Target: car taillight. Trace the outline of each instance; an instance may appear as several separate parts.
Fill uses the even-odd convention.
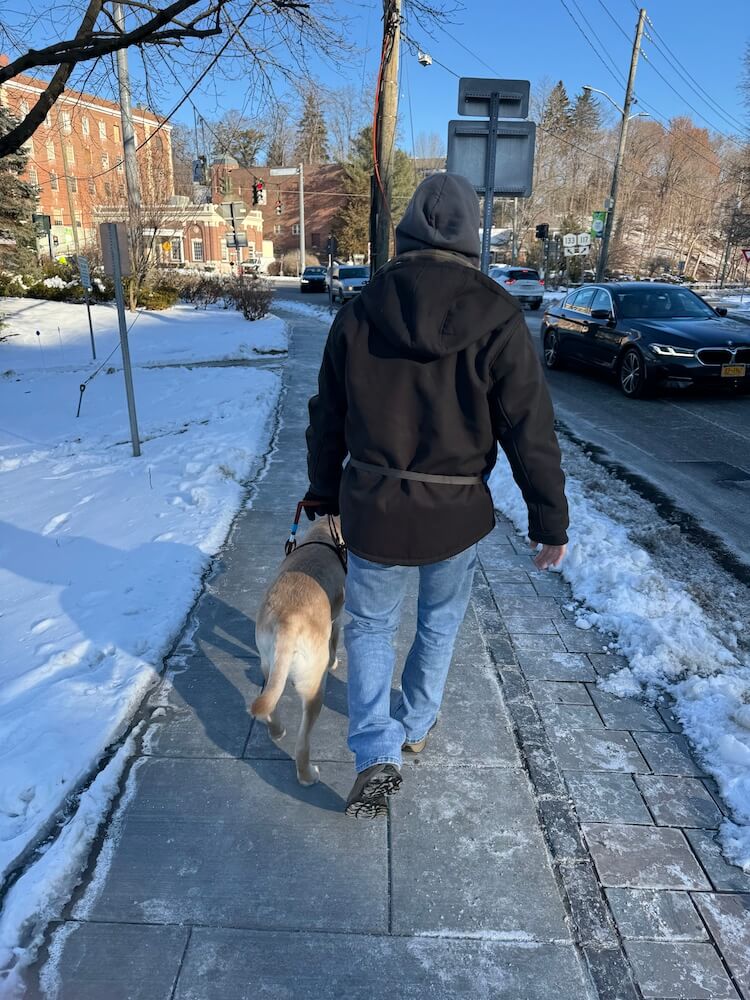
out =
[[[506,284],[510,285],[511,284],[515,283],[515,281],[516,279],[509,278],[506,280]]]
[[[544,285],[544,279],[539,279],[539,283],[543,285]]]

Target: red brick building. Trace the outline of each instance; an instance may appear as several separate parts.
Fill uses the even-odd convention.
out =
[[[39,196],[38,211],[50,216],[59,251],[72,250],[74,224],[82,246],[96,242],[94,215],[102,206],[122,204],[126,198],[120,108],[118,104],[92,95],[71,90],[65,92],[53,106],[44,122],[26,145],[30,160],[24,178],[38,187]],[[172,127],[166,124],[159,128],[160,119],[149,111],[135,107],[133,113],[136,144],[146,143],[138,154],[144,203],[166,203],[173,193],[173,175],[170,135]],[[21,75],[0,86],[0,100],[17,116],[24,117],[47,85],[45,81]]]
[[[268,166],[249,169],[218,162],[211,166],[212,200],[217,201],[235,199],[244,200],[248,207],[252,207],[252,188],[255,180],[263,180],[267,194],[267,205],[258,207],[262,214],[264,237],[273,243],[274,257],[279,258],[285,254],[298,254],[300,242],[299,233],[299,177],[293,176],[272,177]],[[327,240],[338,214],[346,200],[344,168],[338,164],[324,164],[316,166],[304,166],[305,247],[307,253],[321,258],[325,257]],[[276,211],[280,202],[281,212]]]

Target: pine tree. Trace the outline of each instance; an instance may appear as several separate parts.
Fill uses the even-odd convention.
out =
[[[340,213],[334,228],[338,241],[339,255],[345,258],[357,254],[366,254],[369,241],[370,185],[373,171],[372,128],[368,125],[358,134],[353,143],[352,157],[345,165],[345,188],[349,196]],[[416,186],[414,166],[408,154],[396,148],[393,161],[393,192],[391,210],[394,226],[398,223]]]
[[[303,114],[297,128],[297,138],[294,151],[295,161],[308,165],[315,165],[329,161],[328,146],[328,136],[319,93],[315,86],[311,85],[302,92],[303,108]]]
[[[0,268],[19,273],[27,273],[35,264],[37,251],[35,234],[31,218],[36,206],[36,189],[20,177],[28,162],[28,154],[22,148],[0,159]],[[0,103],[0,134],[5,134],[18,124],[18,120]]]
[[[573,130],[581,139],[596,134],[601,126],[601,113],[598,103],[589,91],[584,90],[576,99],[570,114],[570,123]]]
[[[564,133],[569,129],[571,122],[571,105],[566,89],[562,81],[558,82],[550,92],[543,114],[542,126],[551,132],[558,134]]]

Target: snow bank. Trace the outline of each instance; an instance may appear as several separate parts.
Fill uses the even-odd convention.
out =
[[[269,351],[282,351],[287,348],[284,322],[274,315],[252,323],[247,321],[238,312],[217,307],[201,310],[184,304],[162,312],[141,311],[128,315],[130,351],[133,365],[252,358]],[[7,324],[0,333],[0,372],[67,369],[93,367],[86,306],[29,299],[1,298],[0,317],[5,317]],[[120,362],[118,325],[115,305],[97,304],[91,306],[98,362],[102,361],[115,349],[111,364],[116,365]]]
[[[131,456],[122,372],[104,370],[86,388],[80,418],[75,417],[80,384],[91,369],[42,367],[38,346],[28,344],[28,331],[54,309],[56,352],[70,363],[85,354],[89,331],[79,306],[18,300],[0,347],[0,458],[0,598],[3,656],[0,673],[0,875],[50,826],[70,795],[90,773],[108,745],[121,736],[146,691],[156,682],[161,662],[194,599],[212,555],[220,548],[245,494],[245,484],[268,447],[280,379],[274,371],[249,367],[135,367],[134,381],[143,452],[138,460]],[[188,357],[192,361],[247,354],[262,346],[286,347],[281,321],[274,317],[251,324],[219,312],[197,313],[182,308],[137,319],[132,339],[135,364]],[[13,304],[4,299],[0,306],[7,313]],[[134,335],[141,323],[142,342]]]
[[[630,665],[598,683],[619,696],[643,695],[653,701],[665,690],[675,699],[675,711],[704,768],[715,777],[736,822],[725,821],[721,833],[726,856],[750,872],[750,661],[741,644],[745,622],[726,617],[727,591],[711,600],[701,601],[699,588],[692,587],[687,564],[685,575],[676,576],[638,541],[634,518],[630,525],[619,495],[626,488],[592,463],[572,444],[564,447],[571,521],[569,552],[561,570],[583,607],[577,624],[611,633],[610,648],[627,656]],[[526,508],[506,462],[501,458],[489,482],[497,508],[525,534],[528,526]],[[640,528],[647,517],[650,529],[666,533],[674,545],[673,527],[662,522],[651,505],[641,502]],[[705,564],[711,558],[703,552]]]
[[[295,312],[331,324],[337,312],[337,308],[331,313],[329,309],[327,297],[320,297],[319,303],[305,302],[288,299],[280,299],[276,301],[277,307],[291,312]]]

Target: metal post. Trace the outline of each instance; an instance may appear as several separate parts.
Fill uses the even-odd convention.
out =
[[[237,229],[234,211],[234,203],[230,201],[230,218],[234,236],[235,250],[237,257],[239,284],[242,284],[243,280],[243,273],[241,248],[238,244],[237,235]]]
[[[96,361],[96,349],[91,312],[89,292],[88,288],[84,287],[84,292],[85,302],[87,310],[88,322],[90,333],[90,337],[92,353],[92,360]]]
[[[518,216],[518,198],[514,196],[513,211],[513,228],[512,251],[512,257],[511,264],[517,264],[518,248],[517,230]]]
[[[740,303],[743,303],[747,282],[748,265],[750,262],[746,257],[745,266],[743,280],[743,285],[741,291],[740,299]]]
[[[125,172],[128,208],[130,248],[134,275],[136,282],[140,279],[143,265],[141,240],[141,195],[132,112],[131,89],[129,79],[127,49],[119,49],[116,54],[123,144],[123,156]],[[113,3],[113,17],[119,30],[125,33],[125,18],[122,3]],[[131,303],[135,308],[135,303],[131,284]]]
[[[305,267],[305,226],[304,203],[304,174],[303,163],[299,164],[299,200],[300,254],[300,265],[299,274],[301,275]]]
[[[633,90],[646,16],[646,9],[641,7],[638,21],[631,59],[630,69],[627,83],[618,148],[611,184],[609,210],[607,214],[601,245],[596,275],[596,281],[602,281],[606,267],[610,242],[614,227],[617,197],[619,182],[619,176],[623,161],[628,125],[633,98]]]
[[[499,93],[492,93],[490,100],[490,111],[487,152],[485,158],[483,235],[482,242],[480,267],[483,273],[487,274],[489,270],[490,258],[491,236],[494,201],[494,190],[497,144],[497,126],[499,115]]]
[[[547,237],[544,244],[544,262],[545,260],[544,269],[545,267],[544,274],[545,288],[549,288],[550,285],[549,276],[550,241]]]
[[[133,456],[138,458],[141,453],[133,387],[131,363],[128,340],[123,290],[120,253],[115,224],[109,223],[107,229],[112,253],[113,273],[122,357],[132,444]]]

